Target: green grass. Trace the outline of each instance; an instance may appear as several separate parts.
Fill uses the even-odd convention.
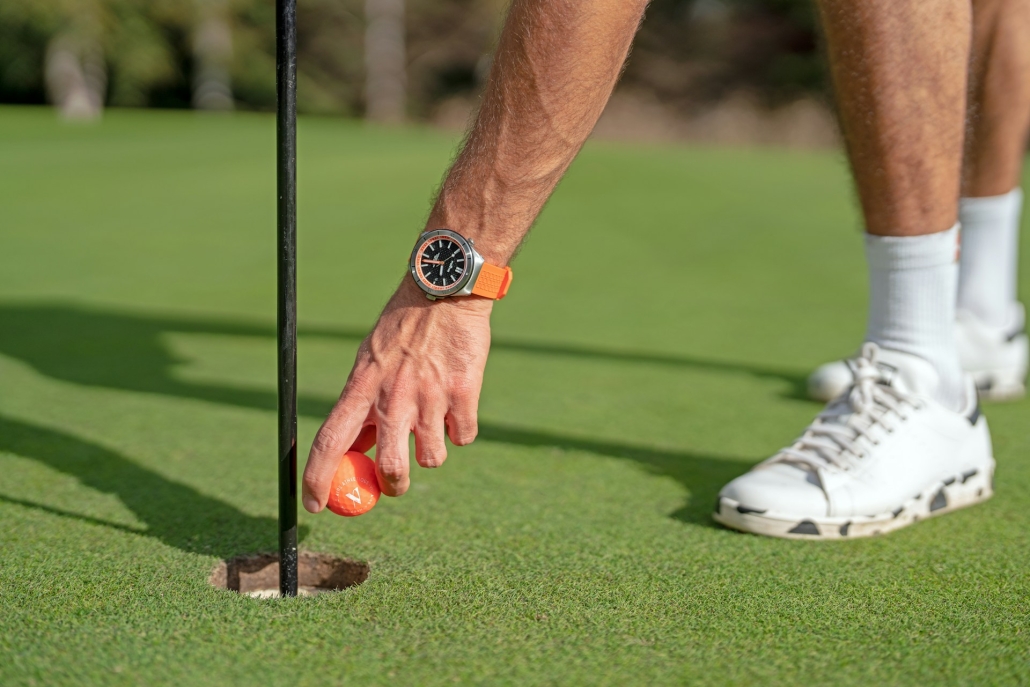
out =
[[[776,541],[734,533],[714,525],[708,514],[720,486],[791,439],[818,409],[800,395],[811,366],[853,350],[863,330],[865,281],[859,232],[845,167],[839,154],[590,144],[561,186],[515,265],[515,288],[494,312],[495,341],[482,400],[480,438],[434,472],[415,468],[412,490],[358,520],[301,514],[302,548],[371,561],[372,575],[362,586],[313,599],[258,601],[211,589],[205,579],[220,557],[275,549],[274,123],[268,116],[111,111],[97,127],[64,126],[47,110],[6,108],[0,119],[0,684],[341,684],[1026,684],[1030,679],[1030,442],[1026,402],[988,407],[999,465],[996,497],[987,504],[877,539],[834,543]],[[380,130],[338,120],[305,119],[300,123],[300,433],[304,450],[345,379],[357,344],[398,280],[454,141],[424,130]]]

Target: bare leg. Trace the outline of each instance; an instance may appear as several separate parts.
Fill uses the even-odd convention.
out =
[[[920,367],[919,358],[933,366],[933,397],[954,411],[967,405],[970,396],[960,365],[954,330],[956,308],[958,235],[956,227],[961,176],[972,14],[970,0],[819,0],[843,131],[865,221],[870,295],[866,340],[883,350],[914,357],[910,367]]]
[[[963,197],[984,197],[1005,194],[1018,186],[1030,127],[1030,3],[1025,0],[973,0],[973,46],[970,73],[970,92],[969,125],[963,181]]]
[[[970,69],[970,92],[969,122],[959,215],[962,226],[962,247],[958,293],[961,329],[989,328],[968,340],[982,343],[962,347],[968,369],[1004,368],[1008,387],[1016,389],[1026,367],[1025,342],[1013,340],[1013,334],[1024,327],[1023,309],[1018,302],[1019,229],[1022,199],[1020,176],[1030,122],[1030,4],[1025,0],[973,0],[973,51]],[[997,385],[1005,381],[996,376],[984,388],[991,396]],[[992,347],[983,341],[995,341]]]
[[[916,250],[911,246],[884,247],[886,240],[868,237],[871,301],[868,340],[907,338],[908,345],[896,347],[912,351],[916,339],[945,365],[945,349],[957,348],[964,368],[975,375],[984,396],[1006,399],[1022,388],[1027,364],[1026,339],[1012,336],[1023,327],[1023,310],[1017,299],[1018,246],[1021,194],[1018,189],[1030,118],[1030,1],[1019,0],[902,0],[893,6],[884,2],[862,3],[820,0],[843,124],[868,231],[872,235],[914,236],[943,231],[955,222],[962,94],[962,63],[972,43],[972,59],[968,67],[969,117],[958,216],[962,226],[961,263],[957,280],[957,305],[961,321],[957,338],[940,329],[949,326],[944,314],[956,306],[932,295],[952,291],[952,278],[942,269],[931,289],[917,274],[877,269],[876,254]],[[819,367],[809,378],[809,395],[824,402],[838,396],[851,382],[852,374],[841,361]]]
[[[868,233],[883,236],[914,236],[945,231],[956,223],[966,108],[967,71],[971,29],[971,10],[968,0],[819,0],[819,9],[827,37],[831,68],[847,146]]]

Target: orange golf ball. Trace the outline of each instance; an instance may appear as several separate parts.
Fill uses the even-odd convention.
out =
[[[355,451],[347,451],[334,476],[327,505],[330,510],[339,515],[349,517],[361,515],[369,511],[378,502],[381,492],[376,475],[375,462],[365,454]]]

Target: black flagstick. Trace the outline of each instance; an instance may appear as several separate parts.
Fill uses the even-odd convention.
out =
[[[296,398],[296,0],[276,0],[277,166],[277,330],[278,352],[278,461],[280,594],[285,597],[297,596],[298,580],[297,533],[297,421]]]

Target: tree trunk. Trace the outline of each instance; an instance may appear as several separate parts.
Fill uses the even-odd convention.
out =
[[[366,117],[372,121],[393,123],[404,121],[406,108],[406,64],[404,9],[404,0],[365,0],[366,25],[365,42],[366,89]]]
[[[230,110],[234,109],[230,71],[232,56],[232,37],[227,4],[224,0],[198,0],[198,19],[193,38],[194,69],[192,83],[192,103],[194,108],[205,110]]]
[[[45,60],[45,81],[49,98],[63,118],[68,120],[89,121],[98,119],[102,115],[107,83],[107,76],[102,52],[98,42],[79,35],[62,33],[54,36],[48,44]]]

